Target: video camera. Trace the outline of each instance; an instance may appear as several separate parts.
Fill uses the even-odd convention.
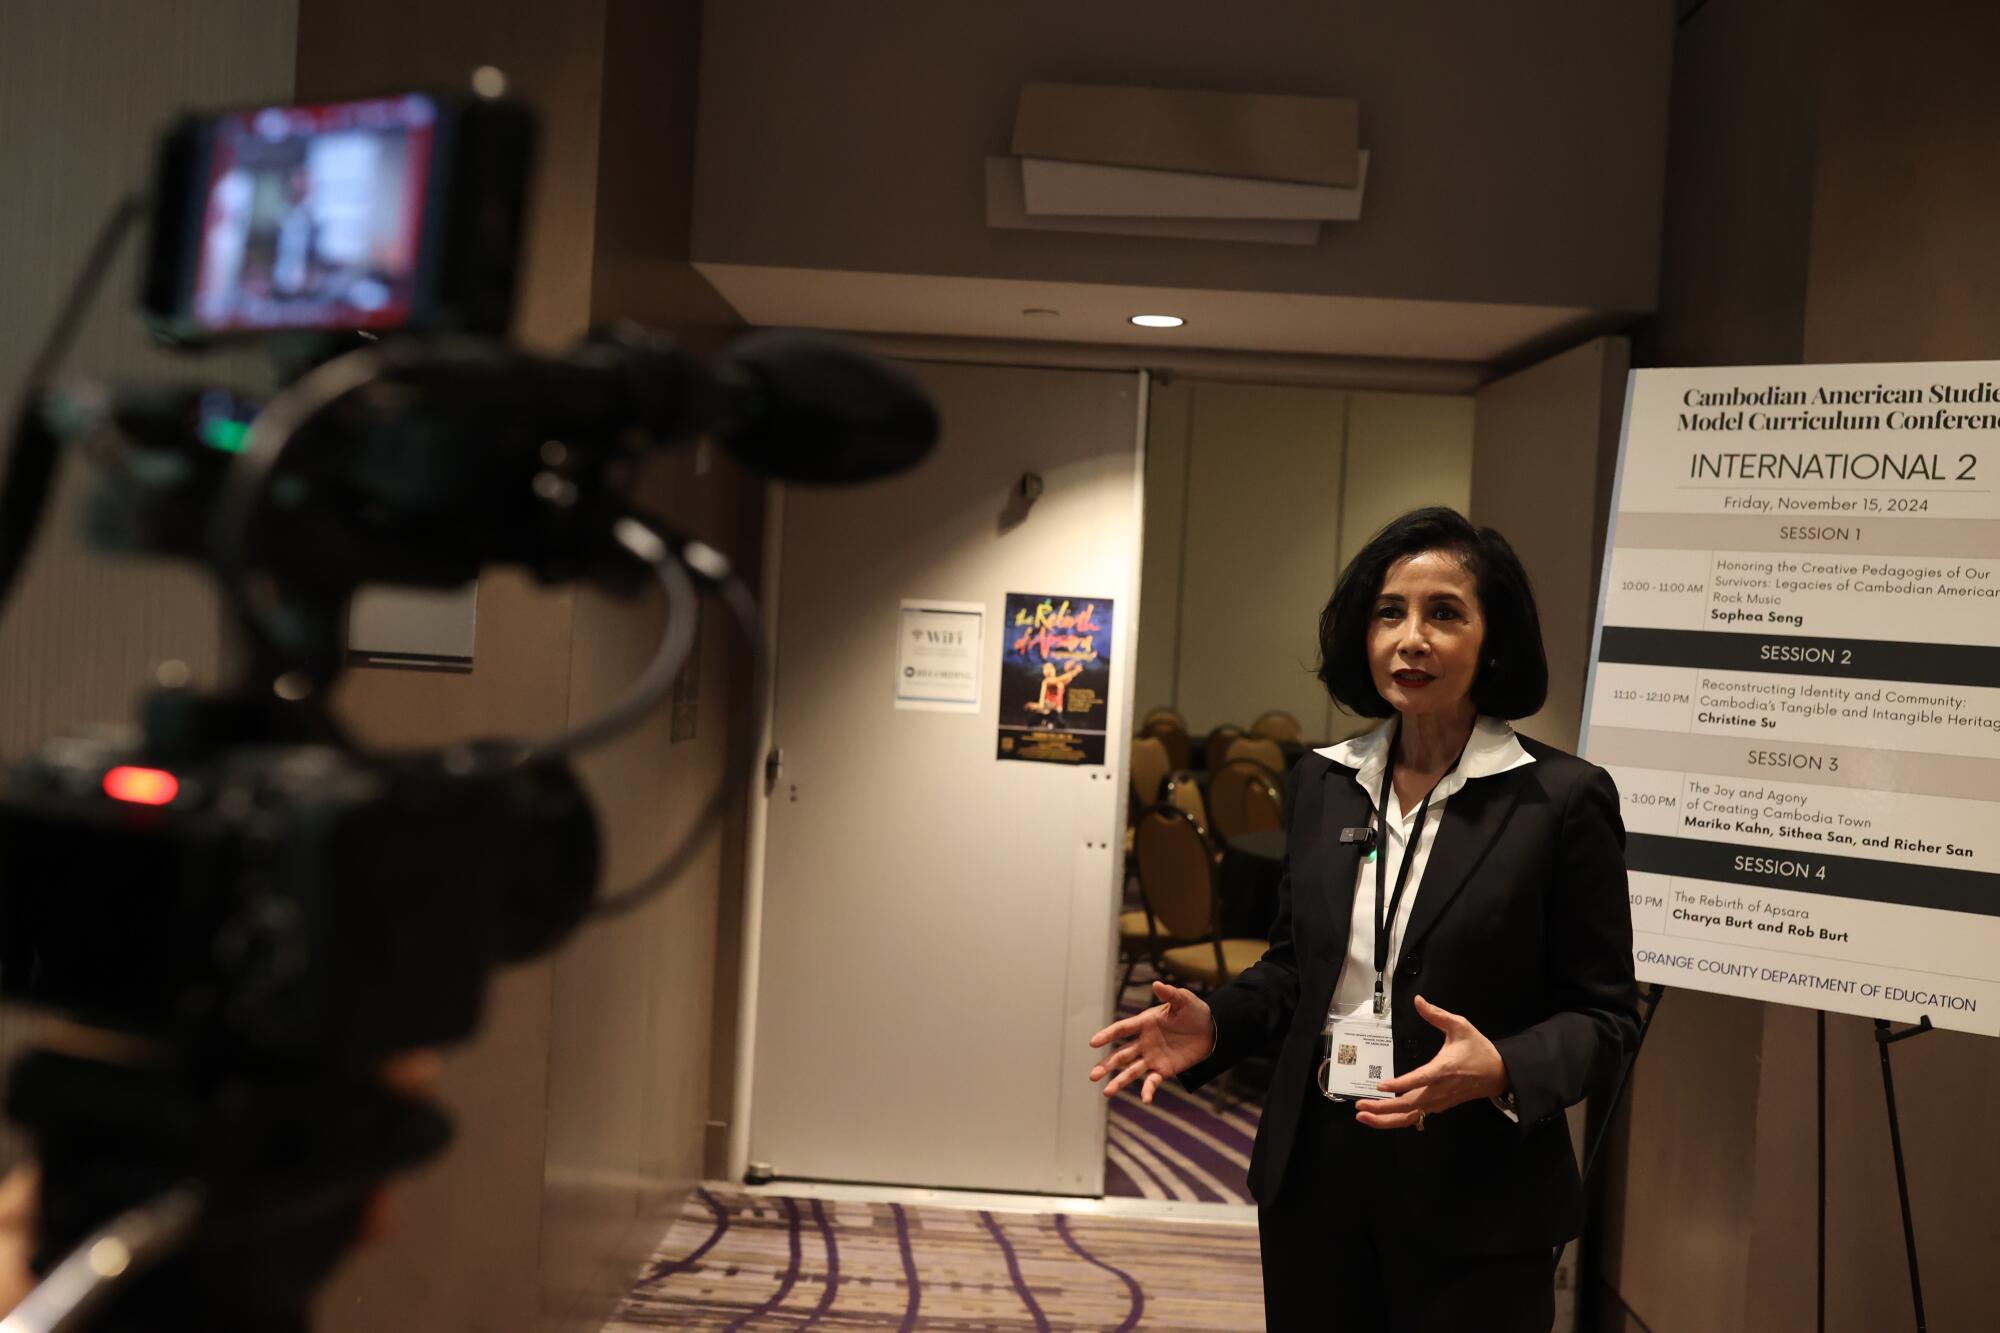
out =
[[[12,1071],[8,1112],[33,1134],[43,1173],[38,1289],[0,1329],[303,1329],[309,1294],[341,1253],[378,1179],[441,1148],[449,1127],[435,1110],[389,1093],[373,1072],[386,1055],[467,1038],[494,967],[553,950],[586,916],[618,913],[672,881],[752,768],[747,735],[689,839],[652,872],[619,892],[599,892],[600,830],[570,757],[627,731],[668,693],[691,646],[700,593],[719,595],[755,644],[756,604],[721,552],[675,533],[632,501],[632,472],[651,452],[707,434],[762,473],[803,482],[859,481],[911,467],[934,446],[938,418],[923,391],[899,370],[834,341],[797,334],[753,333],[705,368],[662,339],[629,329],[600,331],[565,356],[529,355],[503,342],[513,307],[535,121],[524,107],[498,98],[417,93],[329,105],[252,108],[185,120],[164,137],[150,206],[151,242],[140,306],[156,338],[188,350],[254,337],[271,350],[285,385],[266,402],[218,385],[58,388],[58,365],[123,234],[146,210],[131,200],[108,225],[28,382],[0,485],[0,606],[27,555],[64,448],[91,449],[103,472],[87,513],[90,539],[106,549],[201,562],[217,579],[239,641],[229,685],[215,692],[165,688],[144,699],[136,735],[54,740],[0,784],[0,993],[123,1035],[117,1054],[33,1051]],[[658,586],[671,610],[654,660],[607,714],[558,737],[471,741],[417,753],[368,753],[348,736],[325,702],[344,667],[346,609],[364,584],[448,589],[501,564],[631,594]]]

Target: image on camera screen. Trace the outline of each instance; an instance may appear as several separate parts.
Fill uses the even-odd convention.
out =
[[[195,323],[212,332],[283,329],[380,329],[407,324],[417,295],[427,180],[431,169],[438,108],[427,96],[409,96],[317,106],[271,107],[224,116],[215,122],[200,224],[200,249],[192,304]]]

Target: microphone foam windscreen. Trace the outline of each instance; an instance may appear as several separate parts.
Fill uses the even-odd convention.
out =
[[[732,423],[718,438],[740,461],[762,473],[788,481],[835,483],[868,481],[906,470],[924,458],[935,445],[941,424],[928,393],[908,372],[886,360],[830,337],[780,330],[750,334],[729,346],[718,363],[718,377],[729,387]]]

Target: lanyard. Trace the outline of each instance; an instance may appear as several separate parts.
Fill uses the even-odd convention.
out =
[[[1455,770],[1463,755],[1463,750],[1425,796],[1421,802],[1399,866],[1394,891],[1385,904],[1386,864],[1388,850],[1387,801],[1393,778],[1400,733],[1391,746],[1377,803],[1377,818],[1382,827],[1381,845],[1377,853],[1374,953],[1375,977],[1373,1007],[1376,1017],[1386,1016],[1388,1009],[1385,990],[1385,974],[1388,961],[1389,929],[1395,918],[1424,829],[1430,804],[1437,787]]]

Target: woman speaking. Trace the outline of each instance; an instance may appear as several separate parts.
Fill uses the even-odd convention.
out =
[[[1321,678],[1334,699],[1354,713],[1388,720],[1367,734],[1303,757],[1290,774],[1286,868],[1269,950],[1254,967],[1207,997],[1156,982],[1158,1005],[1097,1032],[1092,1047],[1116,1046],[1091,1072],[1109,1095],[1134,1082],[1147,1100],[1166,1076],[1196,1088],[1249,1055],[1275,1054],[1276,1063],[1248,1174],[1259,1212],[1267,1323],[1272,1329],[1548,1330],[1553,1322],[1553,1248],[1580,1232],[1583,1197],[1562,1110],[1614,1078],[1638,1031],[1619,796],[1603,769],[1513,732],[1507,721],[1537,712],[1547,693],[1547,665],[1527,575],[1504,538],[1449,509],[1428,507],[1391,522],[1348,565],[1320,619]]]

